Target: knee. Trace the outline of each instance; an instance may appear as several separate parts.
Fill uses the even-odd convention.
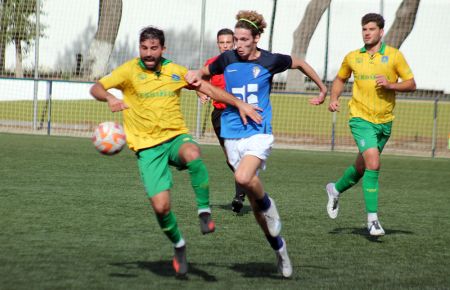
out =
[[[235,174],[235,179],[238,184],[244,187],[249,187],[250,183],[251,183],[252,177],[248,174],[244,172],[240,171],[236,171]]]
[[[160,216],[164,216],[168,214],[170,211],[170,203],[168,202],[161,202],[155,203],[157,202],[152,202],[152,206],[154,211],[156,215]]]
[[[379,170],[380,166],[380,159],[379,152],[377,148],[371,148],[369,149],[363,153],[365,169],[374,170]]]
[[[379,160],[372,160],[368,162],[366,160],[365,169],[372,170],[379,170],[380,166],[380,164]]]
[[[200,148],[198,146],[189,143],[190,146],[186,146],[182,152],[180,152],[180,155],[182,159],[185,163],[187,163],[196,159],[200,158],[201,156]]]

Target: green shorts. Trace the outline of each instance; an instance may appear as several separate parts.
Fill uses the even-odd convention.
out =
[[[186,143],[192,143],[197,144],[189,134],[181,134],[172,139],[154,147],[139,150],[136,154],[138,159],[138,165],[141,178],[144,185],[147,196],[150,198],[163,191],[168,190],[172,187],[173,183],[172,176],[169,166],[173,166],[180,170],[186,169],[186,165],[180,160],[179,154],[179,150],[182,145]]]
[[[379,152],[381,153],[391,134],[392,125],[392,121],[387,123],[381,124],[375,124],[360,118],[351,118],[349,122],[350,129],[360,153],[362,153],[366,150],[370,148],[378,148]]]

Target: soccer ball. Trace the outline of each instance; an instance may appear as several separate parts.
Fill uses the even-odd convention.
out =
[[[108,121],[99,124],[95,130],[92,139],[92,141],[96,149],[101,153],[107,155],[113,155],[119,153],[123,148],[126,143],[126,137],[123,128],[120,124],[114,122]]]

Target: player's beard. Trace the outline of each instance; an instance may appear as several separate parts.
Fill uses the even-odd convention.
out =
[[[382,37],[380,36],[376,36],[372,37],[364,38],[364,41],[366,49],[369,49],[377,45],[381,41]]]
[[[142,61],[145,66],[148,70],[156,70],[157,66],[158,67],[161,60],[161,57],[156,58],[154,57],[148,56],[140,59],[142,60]],[[155,64],[151,66],[150,66],[145,63],[151,61]]]

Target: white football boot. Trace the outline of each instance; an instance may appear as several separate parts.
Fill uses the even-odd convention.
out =
[[[282,239],[283,243],[283,245],[279,250],[275,251],[277,259],[278,270],[282,275],[285,279],[291,277],[293,271],[290,259],[289,258],[287,250],[286,243],[284,239]]]
[[[371,236],[381,236],[385,235],[385,232],[378,220],[373,220],[375,221],[370,222],[369,221],[367,225],[368,229],[368,230]]]

